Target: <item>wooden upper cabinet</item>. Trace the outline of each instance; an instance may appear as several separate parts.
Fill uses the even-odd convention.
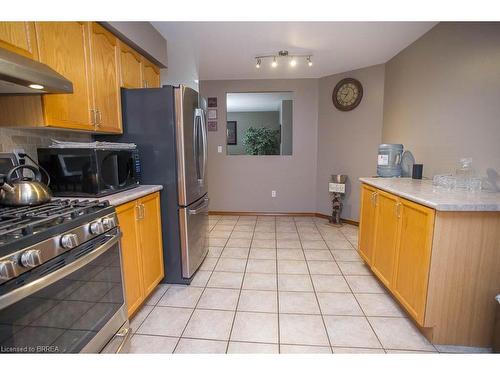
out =
[[[38,59],[38,52],[36,42],[34,22],[0,22],[0,47],[33,59]]]
[[[120,87],[120,57],[119,42],[117,38],[97,23],[91,23],[90,30],[93,86],[93,92],[95,107],[97,114],[96,130],[101,132],[118,133],[122,133],[121,118]]]
[[[363,184],[361,188],[361,207],[358,251],[363,260],[369,264],[371,264],[372,260],[374,244],[374,240],[376,220],[376,197],[377,193],[376,189],[370,186]]]
[[[43,95],[43,102],[45,121],[49,126],[87,130],[94,130],[93,101],[91,89],[90,64],[88,33],[88,23],[82,22],[36,22],[35,26],[36,30],[39,52],[39,60],[67,78],[73,83],[73,94],[57,94]]]
[[[399,226],[400,206],[398,198],[391,194],[378,190],[376,200],[376,226],[375,230],[372,269],[384,284],[389,287],[391,285],[394,269],[395,259],[394,261],[397,242]]]
[[[159,193],[154,193],[139,200],[139,209],[141,213],[141,218],[139,222],[140,236],[142,247],[142,252],[144,289],[147,296],[153,290],[164,277],[163,257],[163,253],[161,225],[160,200]]]
[[[140,54],[124,43],[120,41],[120,53],[121,75],[121,87],[130,88],[141,88],[143,85],[143,78],[142,57]]]
[[[434,210],[430,208],[420,205],[404,199],[400,199],[400,210],[401,222],[396,255],[394,279],[392,285],[393,292],[398,299],[417,322],[423,326],[426,301],[427,297],[427,289],[432,248],[432,243],[434,223]]]
[[[158,67],[145,58],[143,56],[143,87],[148,88],[160,88],[160,71]]]

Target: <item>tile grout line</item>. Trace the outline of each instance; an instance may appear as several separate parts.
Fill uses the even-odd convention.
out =
[[[210,275],[206,282],[200,295],[194,307],[182,331],[172,352],[172,354],[174,354],[180,342],[186,329],[190,322],[198,304],[207,287],[209,281],[219,261],[220,257],[221,256],[219,256],[213,268],[210,272]],[[219,219],[214,226],[209,232],[210,233],[221,219],[219,217]]]
[[[387,353],[379,337],[374,329],[365,312],[358,300],[355,294],[345,276],[346,276],[341,268],[338,264],[337,261],[335,261],[344,280],[361,310],[363,312],[363,316],[368,323],[371,329],[380,345],[380,346],[385,353]],[[339,229],[340,234],[341,233],[345,240],[346,240],[350,243],[349,241],[343,232]],[[324,239],[323,235],[320,231],[320,234],[323,238]]]
[[[300,236],[299,235],[299,240],[305,261],[305,263],[309,273],[309,278],[310,278],[314,294],[318,307],[325,332],[329,345],[330,350],[333,355],[333,352],[332,345],[326,324],[324,318],[319,301],[314,283],[312,277],[309,265],[305,256],[305,253],[302,244],[302,240],[300,240]],[[316,224],[313,219],[314,226],[318,231],[319,233],[319,231]],[[296,224],[294,219],[294,223],[296,227],[297,228]],[[298,233],[298,228],[297,231]]]
[[[278,333],[278,354],[281,354],[281,344],[280,323],[280,311],[279,290],[279,283],[278,262],[278,247],[277,241],[278,243],[277,232],[277,224],[276,217],[274,217],[274,235],[275,249],[276,259],[275,263],[276,275],[276,288],[277,310],[278,330],[277,335]]]
[[[233,317],[229,334],[226,347],[225,353],[228,354],[229,347],[236,317],[238,310],[239,303],[241,295],[243,283],[244,283],[249,256],[250,250],[248,247],[248,251],[246,259],[245,266],[243,273],[243,276],[241,281],[237,300]],[[250,246],[253,241],[253,239],[255,232],[255,228],[256,222],[254,225],[254,230],[252,233],[252,237],[250,242]],[[237,221],[236,222],[237,224],[240,219],[241,216],[239,216]],[[233,226],[233,231],[231,231],[231,236],[234,231],[234,227]],[[236,228],[236,223],[235,226]]]

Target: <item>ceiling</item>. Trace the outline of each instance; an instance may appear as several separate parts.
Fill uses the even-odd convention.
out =
[[[280,108],[282,100],[288,100],[293,99],[293,92],[266,92],[264,93],[227,93],[226,106],[227,104],[227,112],[245,112],[268,111],[280,111]]]
[[[166,38],[168,47],[169,68],[185,69],[182,63],[191,65],[196,69],[200,80],[279,78],[317,78],[386,62],[425,33],[437,23],[433,22],[152,22],[153,26]],[[283,61],[277,68],[270,68],[270,61],[265,61],[260,69],[256,69],[254,57],[258,55],[276,54],[280,50],[288,50],[290,54],[312,54],[313,65],[311,68],[301,59],[296,67],[291,67]],[[171,66],[172,61],[177,59],[177,67]]]

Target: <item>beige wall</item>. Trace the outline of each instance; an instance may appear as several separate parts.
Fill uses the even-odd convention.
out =
[[[331,214],[331,203],[328,191],[328,184],[331,174],[348,174],[347,188],[342,215],[343,219],[359,220],[360,185],[358,178],[362,176],[370,176],[376,174],[376,168],[377,148],[381,141],[382,132],[384,83],[384,64],[325,77],[319,79],[318,116],[318,151],[317,174],[317,212]],[[335,86],[340,80],[347,77],[357,78],[363,86],[363,98],[358,107],[348,112],[343,112],[336,109],[332,102],[332,93]]]
[[[5,128],[0,127],[0,152],[11,152],[15,149],[21,148],[34,159],[37,160],[37,147],[45,147],[51,144],[51,139],[63,140],[68,141],[87,142],[91,140],[91,136],[89,133],[42,129],[37,130],[33,129],[27,129]]]
[[[211,210],[239,211],[316,212],[316,169],[318,88],[316,79],[295,79],[290,80],[252,80],[200,81],[200,92],[205,97],[218,97],[218,132],[209,132],[209,152],[208,179]],[[294,117],[293,156],[263,156],[225,155],[226,92],[253,92],[271,91],[294,91]],[[223,153],[217,153],[217,145],[223,145]],[[271,198],[271,190],[277,190],[277,198]]]
[[[473,158],[473,164],[478,173],[484,176],[489,167],[500,173],[500,23],[440,23],[421,38],[400,53],[386,64],[384,111],[383,142],[402,143],[414,154],[417,161],[424,164],[424,175],[430,177],[435,174],[453,171],[460,157],[469,156]]]

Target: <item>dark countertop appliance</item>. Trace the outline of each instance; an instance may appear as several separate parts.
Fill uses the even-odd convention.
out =
[[[137,149],[125,149],[73,148],[38,148],[38,163],[47,171],[51,178],[50,187],[55,197],[101,197],[136,187],[139,183],[141,172],[141,165]]]
[[[161,206],[165,271],[166,277],[162,282],[189,284],[194,274],[201,264],[208,251],[208,198],[206,173],[207,163],[207,130],[205,118],[204,101],[195,90],[187,87],[164,86],[156,89],[122,89],[123,135],[95,136],[96,140],[116,142],[132,142],[136,144],[141,156],[142,165],[141,183],[164,185],[161,194]]]

